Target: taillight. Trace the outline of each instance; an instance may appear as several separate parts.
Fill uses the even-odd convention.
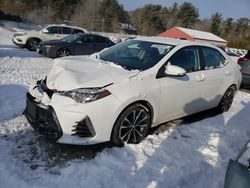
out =
[[[239,65],[241,61],[245,61],[249,59],[248,58],[242,57],[240,57],[237,62]]]

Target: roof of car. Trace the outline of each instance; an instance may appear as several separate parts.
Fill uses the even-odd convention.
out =
[[[86,29],[80,27],[68,25],[66,24],[50,24],[46,26],[62,26],[60,27],[64,26],[62,27],[68,27],[76,29],[83,30],[85,33],[88,32]]]
[[[164,37],[139,37],[134,40],[138,39],[140,40],[152,42],[165,44],[174,45],[174,46],[181,45],[189,44],[192,45],[198,45],[212,47],[216,47],[214,46],[209,44],[203,43],[192,41],[185,40],[179,39],[170,38]]]
[[[94,36],[98,36],[109,39],[108,37],[102,35],[91,33],[76,33],[74,34],[83,35]]]

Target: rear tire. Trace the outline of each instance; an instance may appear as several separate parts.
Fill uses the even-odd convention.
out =
[[[71,55],[71,53],[69,49],[65,48],[62,48],[58,50],[56,55],[58,56],[56,57],[63,57]]]
[[[32,51],[36,51],[39,47],[39,45],[41,41],[40,39],[32,38],[30,40],[29,38],[26,45],[28,50]]]
[[[234,97],[235,92],[235,88],[236,87],[232,86],[230,87],[229,87],[223,96],[218,106],[217,105],[217,109],[218,113],[221,113],[229,111],[230,108],[232,104]]]
[[[151,116],[149,110],[144,106],[141,104],[137,103],[130,106],[123,111],[118,118],[114,126],[111,138],[111,141],[117,146],[122,146],[126,143],[136,144],[141,142],[146,136],[149,129],[151,125]]]

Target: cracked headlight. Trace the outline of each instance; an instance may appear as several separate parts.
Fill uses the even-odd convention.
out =
[[[105,97],[111,94],[108,90],[104,89],[94,88],[92,89],[77,89],[69,91],[68,91],[61,93],[62,96],[66,96],[71,98],[75,100],[76,102],[81,103],[86,103],[94,101]]]

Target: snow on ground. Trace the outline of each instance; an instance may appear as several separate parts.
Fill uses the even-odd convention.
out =
[[[34,132],[22,114],[25,104],[25,93],[28,87],[38,79],[46,75],[53,60],[39,56],[35,53],[14,46],[11,42],[11,33],[0,26],[0,154],[0,177],[1,187],[9,188],[16,187],[24,188],[35,187],[58,187],[62,188],[67,187],[138,187],[199,188],[223,188],[224,177],[229,159],[236,157],[242,147],[250,137],[250,95],[242,92],[238,93],[229,112],[218,115],[209,112],[205,112],[195,116],[163,125],[149,136],[141,143],[137,145],[127,145],[122,148],[109,147],[105,144],[87,147],[64,145],[47,142],[44,138]]]

